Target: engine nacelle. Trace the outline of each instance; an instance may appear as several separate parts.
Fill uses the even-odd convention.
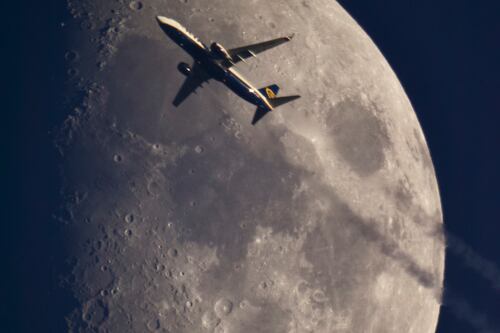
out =
[[[180,73],[181,72],[183,75],[188,76],[191,74],[192,70],[190,66],[186,63],[182,62],[180,63],[179,63],[178,67],[177,67]]]
[[[227,50],[220,44],[216,42],[213,42],[210,47],[212,53],[219,59],[223,59],[232,61],[232,58]]]

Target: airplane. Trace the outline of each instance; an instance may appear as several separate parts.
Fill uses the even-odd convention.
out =
[[[157,22],[166,35],[187,52],[195,60],[192,66],[183,62],[179,63],[178,70],[187,77],[173,101],[173,105],[177,107],[192,93],[196,91],[204,83],[214,79],[223,83],[238,96],[257,107],[252,123],[253,126],[269,112],[279,106],[301,98],[297,95],[278,97],[279,87],[275,84],[260,89],[256,88],[232,67],[241,62],[246,62],[246,58],[255,57],[259,53],[287,42],[294,37],[291,35],[259,43],[231,49],[224,48],[220,43],[214,42],[208,47],[178,22],[170,18],[157,16]]]

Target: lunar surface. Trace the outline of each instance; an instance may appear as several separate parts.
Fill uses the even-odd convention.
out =
[[[60,26],[67,37],[67,88],[65,104],[69,110],[55,143],[61,155],[64,200],[57,215],[66,236],[70,268],[62,283],[72,292],[79,303],[66,318],[70,332],[202,332],[335,333],[339,332],[432,333],[436,329],[443,276],[444,248],[441,236],[442,215],[437,184],[427,145],[414,111],[397,78],[375,45],[356,23],[334,0],[231,1],[227,0],[67,1],[70,17]],[[177,19],[206,44],[215,40],[230,48],[294,33],[294,40],[237,67],[257,88],[277,82],[283,95],[300,94],[302,98],[270,113],[254,127],[250,123],[255,109],[217,82],[210,82],[175,109],[171,103],[185,77],[177,71],[177,64],[192,59],[162,33],[154,19],[157,14]]]

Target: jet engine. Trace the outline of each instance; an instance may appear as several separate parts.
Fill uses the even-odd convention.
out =
[[[211,51],[217,58],[227,60],[232,61],[232,58],[227,50],[220,44],[216,42],[213,42],[210,47]]]
[[[190,75],[192,70],[190,66],[186,63],[182,62],[180,63],[179,63],[178,67],[177,67],[180,73],[181,72],[183,75],[188,76]]]

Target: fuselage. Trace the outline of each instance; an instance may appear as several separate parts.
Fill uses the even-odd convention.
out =
[[[193,58],[196,63],[202,67],[205,72],[210,75],[210,77],[223,83],[231,90],[240,97],[252,104],[267,111],[271,111],[273,108],[267,98],[247,80],[233,68],[224,65],[224,59],[220,59],[213,51],[200,41],[177,21],[163,17],[157,17],[158,22],[163,31],[178,45],[182,48]]]

